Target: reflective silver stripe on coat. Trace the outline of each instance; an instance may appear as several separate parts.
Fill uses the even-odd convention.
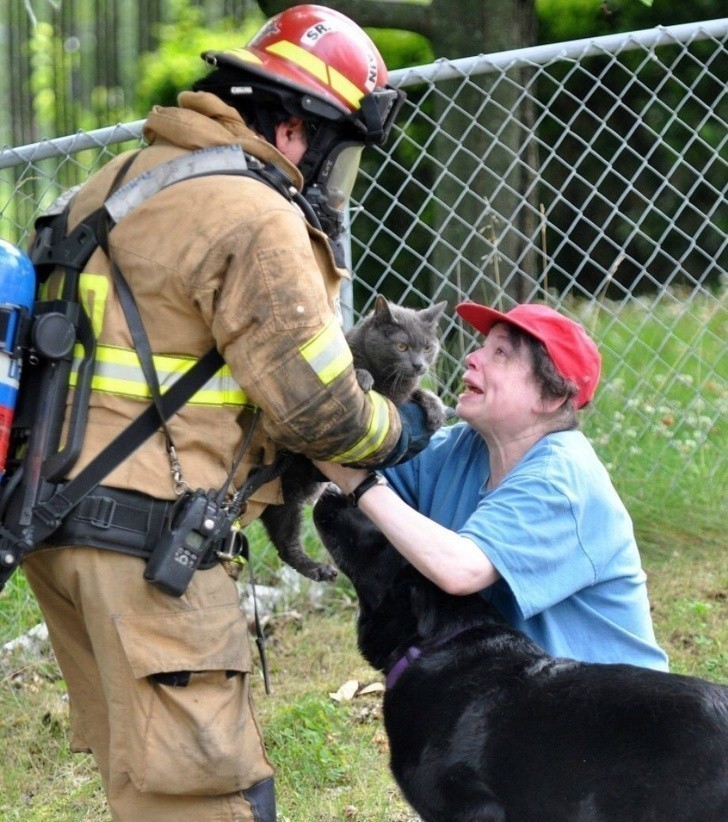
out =
[[[169,185],[197,176],[219,173],[241,172],[250,168],[245,154],[240,145],[230,145],[207,148],[188,153],[161,164],[142,173],[119,189],[106,200],[105,205],[106,210],[114,222],[118,222],[146,199]]]

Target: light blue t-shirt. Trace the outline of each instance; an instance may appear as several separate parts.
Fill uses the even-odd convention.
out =
[[[482,549],[503,578],[482,592],[514,627],[522,631],[552,655],[594,662],[623,662],[666,671],[668,658],[655,640],[643,571],[629,515],[617,494],[606,471],[585,436],[577,430],[550,434],[536,443],[493,491],[484,489],[489,475],[489,453],[483,438],[467,424],[461,423],[437,431],[426,449],[410,461],[384,472],[392,486],[407,503],[433,520],[471,540]]]

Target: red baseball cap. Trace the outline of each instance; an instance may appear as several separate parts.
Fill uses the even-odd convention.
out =
[[[593,399],[601,374],[601,357],[596,345],[580,324],[562,315],[550,307],[539,304],[522,304],[504,313],[476,303],[467,302],[457,305],[456,310],[460,317],[484,334],[488,333],[495,324],[504,323],[513,325],[542,342],[561,376],[575,383],[580,388],[575,398],[575,408],[581,408]]]

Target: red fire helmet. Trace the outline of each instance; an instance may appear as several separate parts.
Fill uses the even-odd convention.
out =
[[[305,110],[312,116],[336,122],[346,120],[357,123],[364,131],[367,143],[383,143],[405,96],[388,85],[388,72],[380,53],[368,35],[346,15],[321,6],[305,4],[291,8],[271,18],[245,46],[222,51],[204,53],[203,58],[212,65],[229,67],[237,70],[255,85],[256,79],[269,87],[271,82],[300,96]]]

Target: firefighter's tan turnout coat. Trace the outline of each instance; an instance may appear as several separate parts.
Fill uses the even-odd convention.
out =
[[[223,483],[257,406],[261,420],[234,482],[238,486],[253,465],[273,462],[276,445],[314,457],[371,465],[389,452],[401,434],[398,413],[382,396],[360,390],[335,308],[343,272],[337,269],[324,235],[309,226],[296,206],[264,183],[247,177],[215,175],[186,180],[154,193],[118,222],[109,235],[111,254],[134,293],[150,341],[161,386],[167,386],[215,344],[227,365],[168,423],[186,482],[193,488],[219,488]],[[183,596],[170,596],[143,579],[144,560],[115,551],[74,544],[30,553],[22,565],[45,616],[56,657],[68,687],[74,749],[91,751],[99,768],[113,819],[257,821],[248,788],[270,790],[273,769],[266,755],[251,698],[256,681],[238,588],[221,564],[195,572]],[[76,473],[150,404],[150,396],[102,249],[94,251],[81,277],[79,290],[99,342],[87,430]],[[127,173],[126,180],[193,150],[238,144],[261,160],[277,163],[300,187],[301,175],[277,150],[247,129],[236,112],[211,94],[184,92],[177,107],[153,109],[145,128],[146,141]],[[173,500],[175,489],[162,433],[157,433],[103,480],[103,485]],[[124,157],[113,160],[79,189],[72,206],[70,228],[102,204]],[[244,515],[247,522],[280,497],[277,484],[263,486]],[[48,280],[48,297],[58,290],[59,271]]]
[[[215,175],[182,181],[153,195],[120,221],[110,234],[110,252],[133,291],[155,356],[155,366],[163,388],[215,344],[228,365],[168,423],[186,480],[193,487],[209,488],[222,486],[242,436],[240,424],[249,425],[254,405],[262,410],[262,427],[235,478],[242,482],[252,464],[271,463],[277,445],[312,457],[364,465],[375,463],[389,452],[400,434],[399,417],[389,402],[375,393],[363,393],[357,384],[338,313],[339,285],[348,273],[336,267],[325,236],[307,223],[299,209],[266,184],[248,177]],[[96,249],[81,277],[81,296],[98,338],[98,350],[87,432],[77,472],[126,425],[139,414],[150,396],[110,275],[104,251]],[[274,147],[251,132],[233,109],[206,92],[183,92],[179,107],[156,107],[150,114],[143,134],[150,145],[139,152],[124,181],[190,150],[235,144],[264,161],[277,163],[300,187],[301,175]],[[161,432],[128,457],[102,484],[141,492],[160,498],[175,497]],[[109,163],[82,188],[72,204],[70,228],[102,203],[123,156]],[[259,504],[280,501],[277,482],[263,487],[255,498]],[[247,519],[261,510],[253,505]]]

